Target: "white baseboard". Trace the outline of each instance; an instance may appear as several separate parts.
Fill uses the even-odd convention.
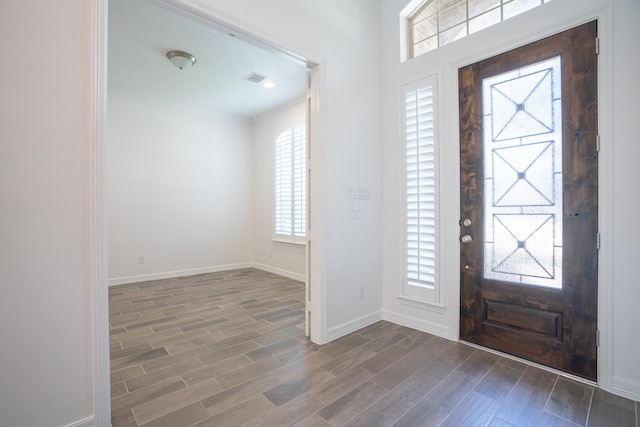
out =
[[[156,280],[189,276],[201,274],[249,268],[255,267],[253,263],[238,263],[240,264],[235,264],[215,266],[190,269],[148,274],[115,278],[109,279],[108,284],[111,286],[134,283]]]
[[[451,328],[443,325],[430,322],[417,318],[398,313],[393,312],[386,310],[382,310],[382,319],[396,324],[404,326],[441,337],[450,340],[456,340],[457,338],[452,335]]]
[[[612,390],[608,390],[613,393],[636,401],[640,401],[640,383],[638,382],[614,376],[612,383]]]
[[[378,321],[382,320],[381,310],[355,319],[332,328],[328,329],[327,334],[328,343],[329,342],[349,334],[372,324]]]
[[[75,422],[67,425],[64,427],[93,427],[94,425],[94,418],[93,416]]]
[[[270,266],[263,264],[257,263],[253,263],[252,266],[257,269],[285,277],[305,283],[306,279],[305,274],[300,274]]]

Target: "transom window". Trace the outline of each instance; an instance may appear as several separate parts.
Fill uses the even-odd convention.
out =
[[[275,238],[284,240],[297,241],[302,241],[306,234],[306,171],[307,167],[306,158],[306,127],[303,123],[291,127],[282,132],[276,139],[274,148],[275,152]]]
[[[551,1],[552,0],[426,0],[408,17],[408,57],[413,58],[466,36]]]

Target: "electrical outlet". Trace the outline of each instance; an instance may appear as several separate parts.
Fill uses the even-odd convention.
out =
[[[144,264],[145,262],[145,256],[143,255],[139,255],[138,258],[138,263],[140,264]]]
[[[362,284],[359,288],[359,299],[364,299],[365,295],[365,288]]]
[[[354,220],[358,220],[359,218],[359,207],[357,206],[352,206],[352,219]]]

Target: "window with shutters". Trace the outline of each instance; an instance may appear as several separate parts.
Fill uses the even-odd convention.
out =
[[[274,150],[275,154],[275,217],[274,232],[276,240],[284,240],[296,242],[303,241],[306,234],[306,191],[307,187],[306,178],[307,165],[306,160],[306,126],[302,124],[297,124],[285,130],[276,138]]]
[[[413,58],[488,27],[541,5],[552,0],[426,0],[407,18],[408,30],[408,57]]]
[[[436,75],[405,86],[402,91],[404,107],[404,197],[403,224],[405,232],[404,246],[404,278],[401,293],[403,297],[420,301],[432,303],[440,303],[440,293],[437,278],[437,207],[438,203],[437,156],[436,81]]]

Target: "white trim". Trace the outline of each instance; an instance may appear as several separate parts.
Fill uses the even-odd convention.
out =
[[[256,263],[252,263],[252,267],[256,269],[274,274],[285,277],[290,279],[299,281],[304,283],[307,280],[305,275],[274,267],[269,266],[264,264]]]
[[[306,244],[306,239],[303,241],[293,241],[284,239],[274,238],[273,237],[272,242],[275,244],[289,245],[296,246],[305,246]]]
[[[90,267],[92,327],[93,340],[92,344],[93,356],[93,397],[94,417],[77,422],[72,426],[79,427],[93,425],[94,421],[96,427],[107,427],[111,425],[111,407],[108,295],[107,279],[108,275],[108,265],[106,179],[107,70],[108,12],[108,0],[93,0],[91,4],[91,118],[90,127],[91,135],[90,192],[90,240],[89,244],[90,256]]]
[[[457,339],[456,333],[450,328],[442,324],[426,321],[422,319],[400,313],[393,312],[388,310],[382,310],[382,320],[388,321],[399,325],[404,326],[420,331],[438,336],[449,340],[456,341]]]
[[[224,265],[204,267],[189,269],[170,271],[123,277],[109,279],[109,286],[114,286],[118,285],[143,282],[155,280],[169,279],[174,278],[190,276],[209,273],[236,270],[254,267],[254,263],[249,262],[243,263]]]
[[[610,391],[614,392],[613,365],[613,209],[614,204],[613,197],[613,148],[613,66],[612,8],[608,5],[593,13],[594,17],[598,19],[598,34],[600,47],[598,61],[598,130],[601,140],[601,147],[598,157],[598,208],[599,232],[601,236],[600,247],[598,254],[598,324],[600,341],[597,356],[598,383],[601,388]],[[640,395],[640,386],[636,391],[636,401]]]
[[[347,335],[377,322],[383,319],[381,310],[362,316],[329,329],[327,336],[329,342],[339,338]]]
[[[424,310],[435,312],[441,314],[445,313],[447,308],[444,304],[432,302],[413,297],[402,295],[398,295],[398,299],[399,303],[405,305]]]
[[[63,427],[94,427],[94,417],[89,417],[84,419],[71,423]]]
[[[640,402],[640,382],[633,381],[623,378],[614,375],[612,382],[612,388],[610,391],[618,395]]]
[[[109,286],[114,286],[158,280],[192,276],[203,274],[230,271],[252,268],[278,275],[295,280],[305,282],[305,275],[274,267],[263,264],[252,262],[243,263],[214,266],[154,273],[109,279]]]
[[[325,115],[324,90],[326,86],[325,77],[325,67],[323,61],[316,66],[310,67],[309,78],[309,104],[308,111],[309,119],[307,123],[309,139],[308,161],[309,175],[308,216],[309,226],[306,246],[308,263],[307,268],[308,291],[307,298],[309,322],[309,334],[311,341],[317,344],[324,344],[328,342],[327,317],[327,292],[326,239],[326,213],[323,208],[327,206],[324,181],[324,173],[326,169],[325,151],[323,142],[325,136],[323,119]]]

